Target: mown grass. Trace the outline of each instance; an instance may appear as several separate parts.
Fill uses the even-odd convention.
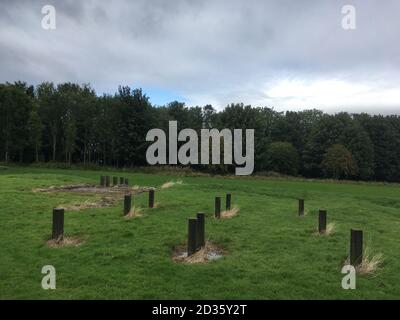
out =
[[[106,172],[110,175],[127,176],[132,184],[157,187],[156,196],[157,208],[147,209],[147,193],[134,198],[134,206],[143,206],[142,217],[125,220],[122,215],[122,202],[110,207],[65,213],[65,235],[85,238],[85,243],[77,247],[50,248],[45,244],[51,234],[52,208],[60,204],[74,203],[87,200],[89,196],[66,193],[33,193],[32,188],[79,183],[98,183],[100,171],[89,171],[22,168],[10,168],[0,172],[0,299],[277,299],[396,299],[400,297],[400,212],[400,188],[396,185],[372,184],[340,184],[329,182],[241,178],[181,177],[151,174]],[[226,255],[221,259],[208,264],[197,265],[179,264],[171,260],[173,246],[185,243],[187,232],[187,219],[200,211],[207,212],[206,227],[207,237],[224,248]],[[364,229],[365,244],[371,253],[382,253],[384,258],[383,269],[372,275],[357,276],[357,290],[342,290],[341,266],[348,253],[350,228]],[[233,193],[232,204],[240,206],[240,213],[235,217],[218,221],[213,219],[214,196],[219,195],[224,197],[227,192]],[[313,234],[317,226],[318,208],[328,209],[328,222],[335,222],[335,234],[319,238]],[[55,266],[57,273],[57,290],[45,290],[41,289],[42,267],[49,264]],[[297,215],[297,200],[300,196],[305,199],[307,215],[301,219]],[[171,180],[181,180],[182,183],[160,191],[160,186]]]

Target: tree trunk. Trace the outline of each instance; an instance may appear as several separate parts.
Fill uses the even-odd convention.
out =
[[[53,161],[57,160],[56,159],[56,137],[57,136],[53,135]]]
[[[38,149],[38,145],[36,142],[35,147],[35,155],[36,163],[40,162],[39,161]]]
[[[5,162],[7,165],[9,158],[8,144],[8,140],[6,136],[5,147]]]
[[[84,156],[83,161],[84,165],[86,165],[86,161],[87,147],[86,143],[84,143],[84,150],[83,154]]]

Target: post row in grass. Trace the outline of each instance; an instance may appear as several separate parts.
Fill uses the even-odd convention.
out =
[[[231,209],[231,194],[226,194],[226,209],[227,211]]]
[[[350,265],[354,266],[354,267],[359,265],[362,263],[363,257],[363,232],[364,231],[360,230],[351,229],[350,236]]]
[[[130,194],[128,194],[124,196],[124,205],[123,214],[125,215],[129,214],[130,210],[131,212],[132,202],[132,195]]]
[[[319,223],[318,230],[320,234],[326,233],[327,225],[327,211],[325,210],[320,209],[319,212]]]
[[[298,200],[299,202],[299,207],[298,212],[299,216],[304,216],[305,211],[304,207],[305,209],[304,203],[304,199],[300,199]]]
[[[349,255],[350,265],[355,267],[361,264],[363,260],[363,230],[350,229],[350,251]],[[322,234],[326,233],[327,229],[327,211],[320,208],[318,219],[318,233]],[[299,214],[300,216],[304,215],[304,200],[299,198]]]
[[[221,217],[221,197],[215,197],[215,218],[220,219]],[[227,211],[231,209],[231,194],[226,194],[226,209]]]
[[[122,185],[128,186],[129,184],[129,178],[119,177],[120,178],[113,176],[112,178],[112,182],[113,186],[117,186],[119,185],[124,186]],[[111,183],[111,177],[109,176],[101,176],[100,179],[100,186],[103,187],[110,187]],[[119,178],[119,182],[118,181]]]
[[[62,240],[64,235],[64,209],[58,208],[54,208],[53,210],[53,214],[52,233],[52,239],[57,240]]]
[[[149,192],[149,208],[154,208],[155,196],[155,191],[154,189],[150,189]]]
[[[205,214],[203,213],[198,213],[196,218],[189,218],[188,221],[188,256],[192,255],[203,247],[205,246]]]
[[[215,218],[220,219],[221,215],[221,197],[215,197]]]

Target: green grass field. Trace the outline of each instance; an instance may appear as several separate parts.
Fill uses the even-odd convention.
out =
[[[400,295],[400,190],[398,185],[342,183],[230,177],[184,177],[150,174],[107,172],[108,175],[127,176],[132,185],[160,187],[164,182],[180,179],[184,184],[156,191],[157,208],[147,209],[148,193],[135,197],[135,204],[143,207],[143,216],[129,220],[122,218],[122,202],[110,207],[77,211],[65,211],[65,235],[85,238],[85,243],[78,247],[49,248],[46,244],[51,235],[52,209],[59,205],[88,200],[88,196],[68,193],[33,193],[33,188],[82,183],[97,183],[102,172],[48,169],[12,168],[0,171],[0,299],[398,299]],[[172,247],[187,242],[187,219],[200,211],[207,212],[206,237],[224,248],[225,257],[207,264],[180,264],[172,261]],[[350,228],[364,229],[365,244],[372,255],[382,253],[384,258],[383,267],[374,274],[357,276],[357,290],[342,290],[341,267],[348,254]],[[232,193],[232,202],[240,207],[239,215],[231,219],[217,220],[213,218],[214,197],[228,192]],[[328,209],[328,222],[334,222],[336,226],[334,235],[323,237],[312,235],[316,228],[319,207]],[[44,265],[54,265],[57,273],[57,290],[45,290],[41,288],[42,275],[41,270]],[[307,215],[302,219],[297,216],[297,200],[300,196],[305,198]]]

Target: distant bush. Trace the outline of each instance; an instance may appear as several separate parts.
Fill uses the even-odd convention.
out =
[[[298,153],[291,143],[285,142],[273,142],[266,148],[264,157],[265,159],[266,169],[269,171],[277,172],[281,174],[290,175],[297,175],[299,170],[299,158]]]
[[[328,149],[325,155],[324,159],[322,163],[322,167],[326,175],[335,179],[347,178],[352,177],[356,175],[358,171],[356,163],[352,154],[349,150],[342,145],[338,144],[335,144]]]

